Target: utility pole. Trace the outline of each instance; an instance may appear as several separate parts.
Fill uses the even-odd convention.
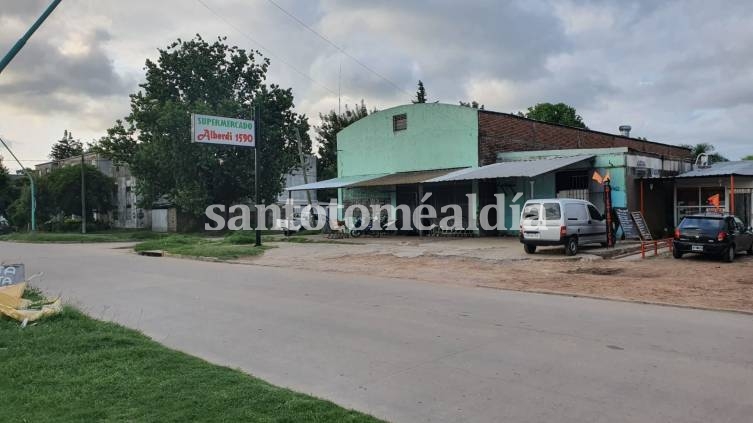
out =
[[[30,183],[31,197],[31,222],[30,224],[32,233],[36,231],[36,191],[35,182],[33,177],[22,164],[2,138],[0,138],[0,143],[2,143],[9,152],[13,158],[18,164],[22,170],[29,179]]]
[[[82,147],[81,158],[81,214],[82,220],[81,233],[86,235],[86,203],[85,194],[86,190],[85,179],[85,152]]]
[[[0,62],[0,74],[23,47],[33,34],[42,24],[58,5],[62,0],[53,0],[52,2],[43,13],[16,43]]]

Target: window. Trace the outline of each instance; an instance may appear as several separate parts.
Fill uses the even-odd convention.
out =
[[[402,114],[398,115],[394,115],[393,118],[393,132],[401,131],[407,129],[407,115],[405,114]]]
[[[604,218],[598,210],[592,205],[588,205],[588,209],[591,219],[594,220],[600,221]]]
[[[544,210],[545,220],[558,220],[561,218],[561,214],[560,205],[557,203],[543,203]]]
[[[525,206],[523,212],[523,220],[539,220],[540,204],[538,203],[533,203]]]

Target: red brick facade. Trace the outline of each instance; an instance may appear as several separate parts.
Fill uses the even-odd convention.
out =
[[[670,158],[692,158],[689,150],[680,147],[635,139],[611,134],[573,128],[526,119],[509,114],[485,111],[479,111],[479,166],[488,165],[496,162],[497,153],[516,151],[545,150],[589,148],[602,148],[627,147],[633,150]]]

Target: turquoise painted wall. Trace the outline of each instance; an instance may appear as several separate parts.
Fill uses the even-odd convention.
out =
[[[463,167],[475,167],[478,163],[478,121],[477,110],[467,107],[453,105],[429,103],[423,104],[404,105],[380,111],[358,121],[338,133],[338,176],[362,175]],[[393,115],[407,114],[407,130],[393,132]]]

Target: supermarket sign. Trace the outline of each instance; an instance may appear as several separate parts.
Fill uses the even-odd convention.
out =
[[[231,145],[245,147],[255,147],[255,125],[253,120],[245,120],[232,118],[195,114],[191,114],[191,132],[192,142],[200,143],[224,145]]]

